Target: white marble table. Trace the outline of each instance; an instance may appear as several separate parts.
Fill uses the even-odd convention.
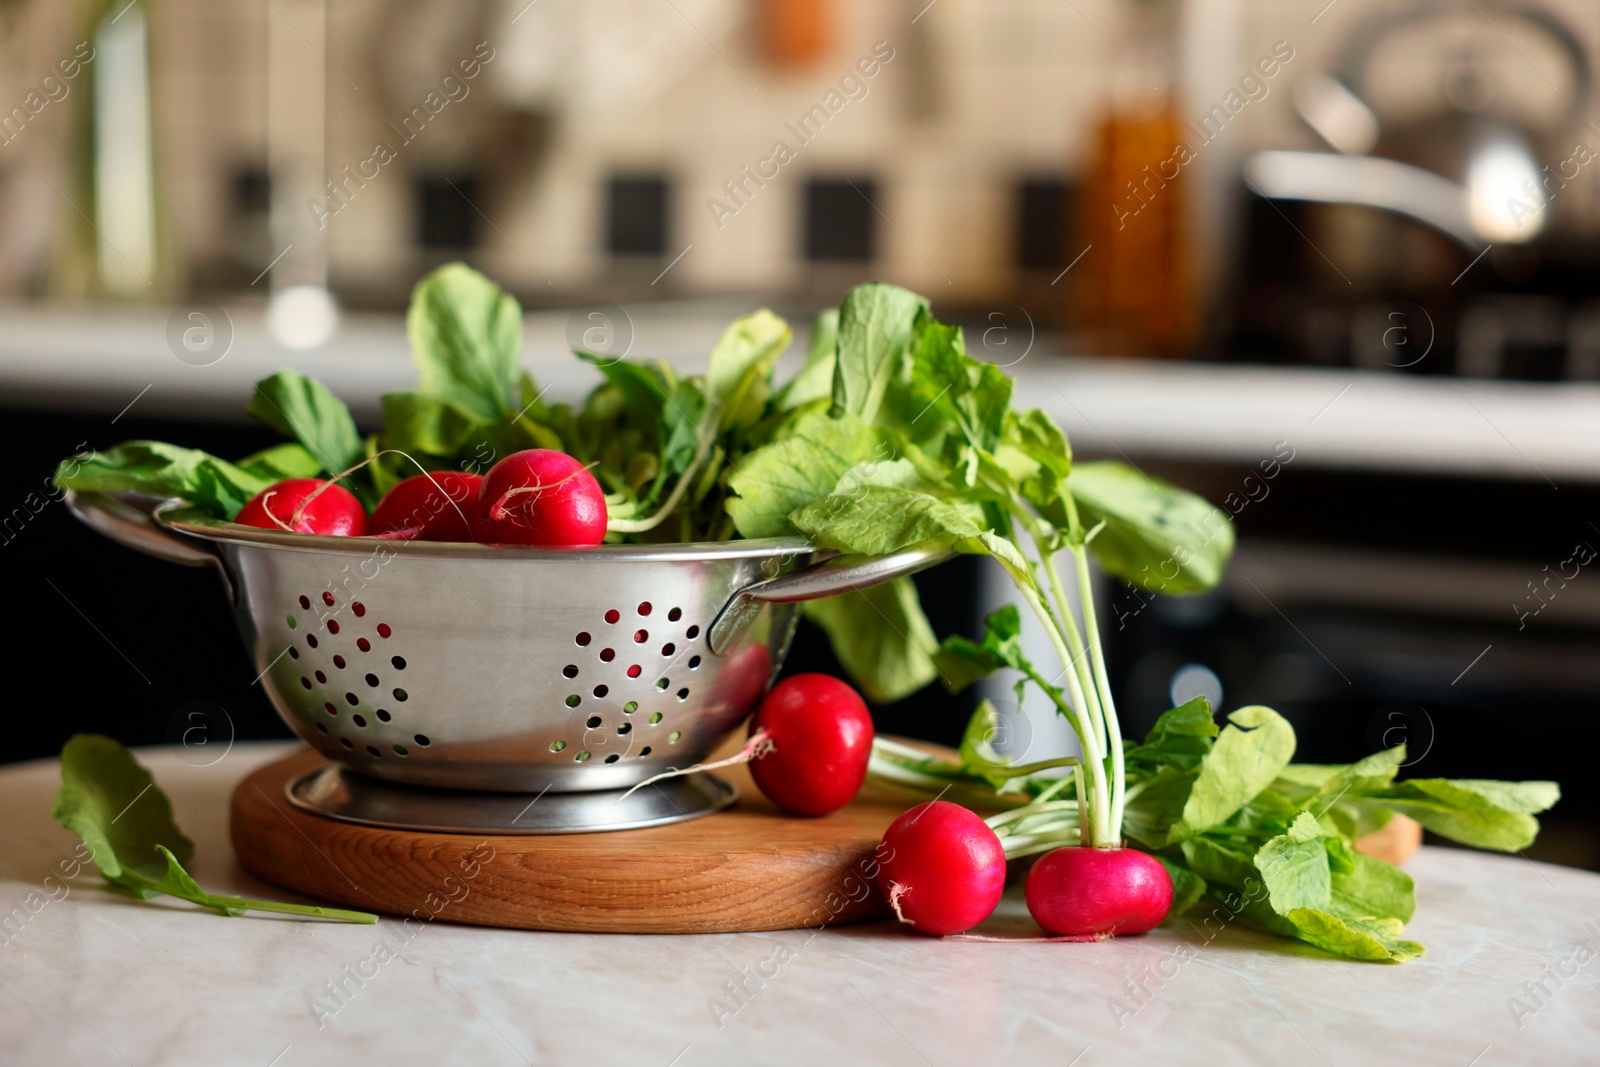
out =
[[[1113,943],[1004,945],[931,940],[888,923],[824,931],[685,936],[578,935],[494,930],[436,922],[409,930],[388,918],[375,927],[211,915],[177,902],[138,902],[111,894],[91,868],[67,882],[49,876],[77,843],[47,815],[58,780],[54,762],[36,762],[0,770],[0,922],[0,1064],[303,1067],[320,1064],[633,1064],[655,1067],[725,1064],[1100,1065],[1473,1065],[1594,1063],[1600,1053],[1600,876],[1508,857],[1426,848],[1410,862],[1420,906],[1408,934],[1428,945],[1428,955],[1402,966],[1345,962],[1234,926],[1209,941],[1188,924]],[[290,899],[242,871],[226,842],[227,797],[241,775],[286,747],[240,744],[209,768],[188,766],[174,749],[141,751],[199,849],[193,872],[208,889]],[[996,929],[1026,922],[1020,900],[1008,898]],[[1126,992],[1129,982],[1145,986],[1142,1006]],[[1529,1009],[1514,1019],[1512,997]],[[729,995],[740,982],[754,994]]]

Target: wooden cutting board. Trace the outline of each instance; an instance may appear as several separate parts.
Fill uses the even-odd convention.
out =
[[[724,932],[815,927],[885,918],[888,910],[876,889],[873,856],[883,831],[915,801],[865,791],[850,806],[823,819],[786,816],[761,795],[742,766],[716,772],[741,790],[736,806],[702,818],[656,828],[577,835],[515,836],[458,835],[375,828],[329,819],[300,810],[283,799],[285,782],[326,762],[310,749],[260,768],[242,781],[231,799],[231,838],[241,862],[258,877],[314,898],[387,914],[501,927],[567,931],[657,933]]]
[[[287,781],[326,762],[309,749],[258,769],[242,781],[231,799],[231,838],[241,862],[258,877],[317,899],[392,915],[492,926],[561,931],[655,933],[733,932],[827,926],[886,918],[889,912],[875,885],[874,851],[888,825],[915,802],[865,789],[851,805],[822,819],[788,816],[761,795],[743,766],[717,772],[741,790],[735,807],[691,821],[647,829],[576,835],[463,835],[374,828],[325,818],[294,807],[283,798]],[[1358,841],[1356,848],[1394,863],[1403,862],[1420,844],[1421,828],[1398,814],[1384,830]]]

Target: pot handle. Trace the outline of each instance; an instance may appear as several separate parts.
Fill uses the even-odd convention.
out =
[[[955,554],[947,548],[936,546],[916,546],[899,552],[881,556],[835,555],[792,573],[757,582],[737,592],[712,626],[709,637],[710,647],[715,654],[723,655],[736,644],[766,603],[788,603],[819,599],[879,584],[929,568],[950,558]]]
[[[155,522],[150,511],[117,497],[106,494],[68,490],[64,499],[69,511],[87,526],[118,544],[165,561],[193,567],[206,566],[220,566],[220,559],[213,553],[163,529]]]

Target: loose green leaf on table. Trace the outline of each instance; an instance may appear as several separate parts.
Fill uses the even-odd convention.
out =
[[[229,915],[255,910],[366,923],[376,922],[377,917],[367,912],[212,895],[203,890],[182,867],[193,857],[194,845],[175,825],[170,802],[149,774],[119,742],[101,735],[79,734],[70,739],[61,752],[62,784],[52,808],[52,817],[83,840],[97,868],[108,881],[145,899],[165,893]]]
[[[1511,782],[1434,779],[1411,779],[1366,792],[1357,801],[1379,804],[1410,816],[1431,831],[1475,847],[1513,852],[1526,848],[1537,836],[1539,825],[1533,814],[1550,808],[1559,798],[1559,786],[1553,782]]]
[[[1291,726],[1274,710],[1258,705],[1239,709],[1229,715],[1229,726],[1223,729],[1209,753],[1200,762],[1198,777],[1185,804],[1181,819],[1171,828],[1169,841],[1180,841],[1227,819],[1274,781],[1293,755],[1296,737]]]

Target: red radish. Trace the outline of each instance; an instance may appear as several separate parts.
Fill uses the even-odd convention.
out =
[[[477,507],[477,495],[483,479],[480,475],[457,471],[446,470],[409,477],[388,491],[372,514],[371,529],[375,535],[392,535],[414,540],[464,542],[473,540],[469,518]]]
[[[775,686],[758,708],[750,723],[749,740],[742,751],[726,759],[663,772],[632,787],[624,796],[663,779],[747,762],[757,785],[770,800],[794,814],[813,816],[827,815],[852,801],[866,777],[874,735],[870,713],[859,695],[846,683],[820,673],[793,676]],[[743,659],[742,680],[732,686],[736,692],[750,691],[751,695],[737,699],[753,700],[770,667],[770,657],[763,646],[757,656],[749,648],[734,656]]]
[[[979,816],[955,803],[935,800],[917,805],[895,820],[884,834],[878,852],[879,866],[878,885],[901,920],[924,932],[941,936],[960,933],[989,918],[999,901],[1005,885],[1006,859],[999,838]]]
[[[510,454],[492,467],[480,485],[474,529],[475,539],[484,543],[553,546],[593,546],[603,542],[608,516],[603,491],[595,479],[578,460],[562,452],[545,449],[532,449]]]
[[[266,529],[339,536],[365,536],[368,531],[368,517],[359,500],[344,487],[320,479],[300,478],[280,481],[262,491],[245,504],[233,521],[240,524]]]
[[[867,773],[874,733],[871,716],[862,698],[846,683],[825,674],[801,674],[781,681],[763,700],[749,724],[752,740],[763,734],[771,749],[750,763],[750,772],[758,787],[773,802],[797,815],[824,816],[847,805],[858,793]]]
[[[1173,900],[1173,884],[1164,866],[1151,855],[1129,848],[1063,847],[1042,855],[1029,872],[1025,886],[1026,903],[1031,916],[1048,931],[1062,935],[1128,935],[1145,933],[1166,919]]]

